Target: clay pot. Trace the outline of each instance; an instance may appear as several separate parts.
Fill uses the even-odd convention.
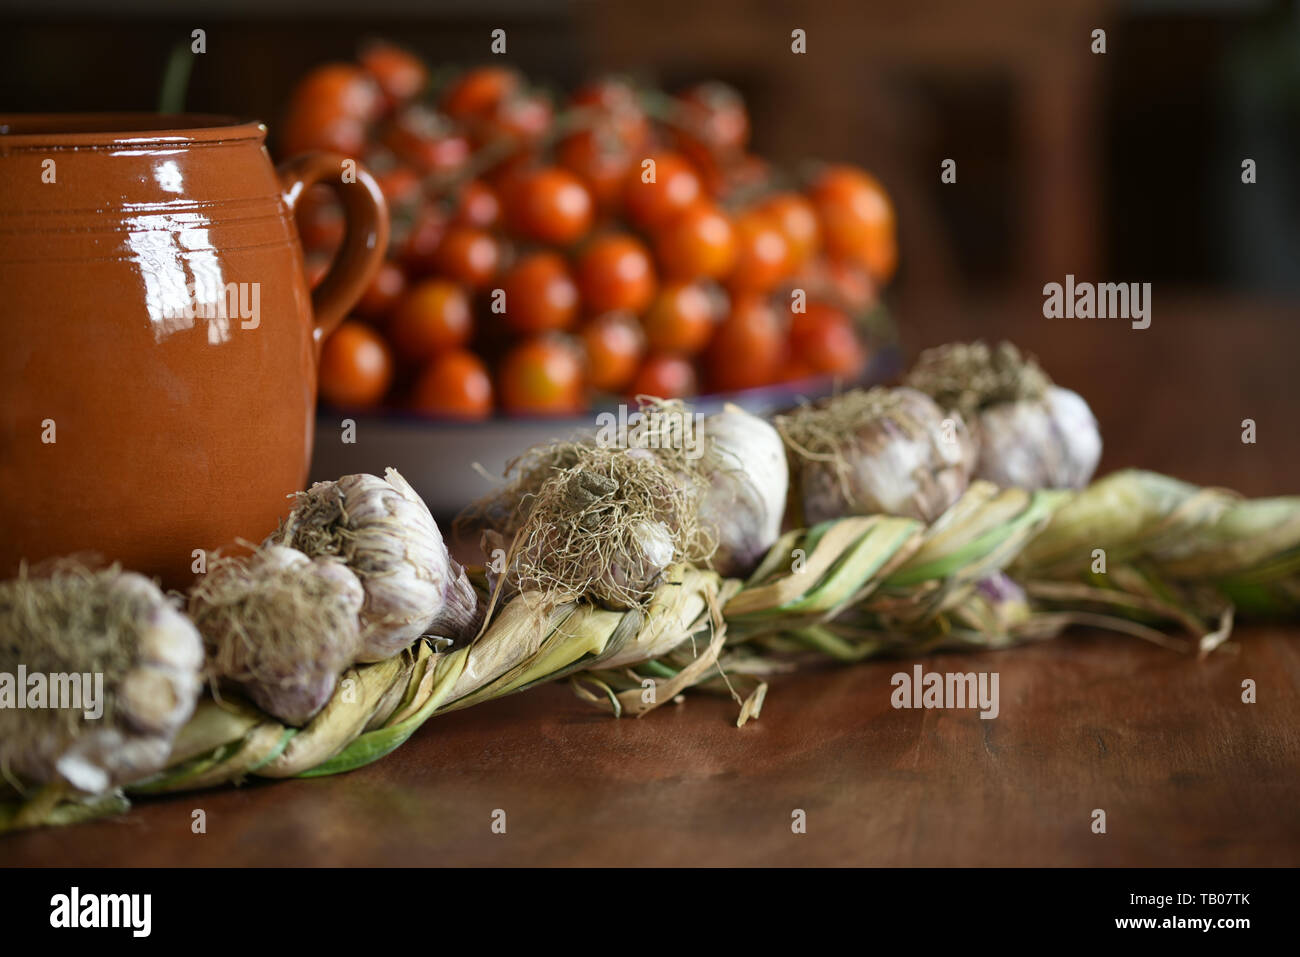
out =
[[[265,126],[220,117],[137,115],[0,115],[0,562],[0,577],[15,574],[20,562],[87,551],[182,587],[193,578],[197,553],[243,539],[258,541],[274,528],[305,481],[312,449],[317,360],[322,340],[351,308],[383,260],[389,221],[380,191],[368,173],[337,155],[310,154],[274,169],[264,146]],[[309,294],[293,216],[294,205],[315,182],[332,186],[345,208],[348,228],[342,249],[322,283]]]

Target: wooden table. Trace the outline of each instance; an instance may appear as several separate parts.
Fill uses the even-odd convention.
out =
[[[0,864],[158,865],[403,864],[1267,865],[1300,864],[1300,628],[1243,625],[1235,643],[1202,663],[1128,638],[1088,632],[1006,652],[929,657],[926,670],[999,672],[1002,714],[984,721],[973,711],[893,710],[889,677],[912,663],[878,662],[775,679],[760,721],[737,730],[731,701],[697,695],[638,720],[605,718],[556,685],[434,719],[399,751],[375,765],[338,778],[269,783],[143,802],[124,818],[0,838]],[[913,348],[956,334],[1011,334],[1040,352],[1058,377],[1092,397],[1107,440],[1107,468],[1136,463],[1259,495],[1300,491],[1300,396],[1295,385],[1300,328],[1287,308],[1195,300],[1157,303],[1153,327],[1145,332],[1049,323],[1022,309],[921,316],[907,327]],[[1251,415],[1259,422],[1259,443],[1243,447],[1238,420]],[[1258,683],[1258,704],[1240,702],[1245,677]],[[207,834],[190,833],[193,809],[207,812]],[[792,833],[794,811],[806,812],[807,833]],[[1106,834],[1094,834],[1092,813],[1106,811]],[[505,834],[492,830],[497,810],[505,811]]]

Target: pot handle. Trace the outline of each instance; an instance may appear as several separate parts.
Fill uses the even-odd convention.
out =
[[[324,277],[311,294],[314,317],[314,338],[318,344],[337,326],[359,299],[383,261],[389,240],[389,215],[383,195],[370,173],[358,163],[339,154],[314,151],[288,160],[276,169],[283,187],[282,198],[291,215],[302,196],[315,184],[325,184],[333,190],[344,207],[345,233],[342,245]]]

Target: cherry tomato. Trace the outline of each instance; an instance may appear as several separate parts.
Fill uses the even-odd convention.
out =
[[[701,198],[703,190],[698,173],[685,157],[675,152],[661,152],[647,158],[654,161],[654,182],[646,182],[650,171],[639,161],[630,172],[624,187],[624,211],[633,224],[645,230],[650,230],[663,225],[693,205]]]
[[[500,245],[496,239],[486,231],[469,227],[456,226],[448,229],[434,256],[434,263],[438,271],[445,276],[457,280],[477,289],[486,287],[496,276],[502,258]]]
[[[628,313],[614,312],[595,318],[584,327],[581,334],[587,357],[587,378],[591,386],[602,391],[617,392],[625,388],[637,372],[639,363],[645,350],[645,335],[635,317]]]
[[[526,341],[515,347],[505,358],[500,369],[499,386],[503,408],[510,413],[530,415],[571,415],[580,412],[585,406],[582,364],[577,349],[569,341],[551,336],[541,336]]]
[[[380,335],[364,323],[348,320],[340,324],[324,343],[319,364],[319,388],[321,396],[332,405],[344,408],[362,408],[374,406],[383,398],[392,381],[393,361],[388,346]]]
[[[468,226],[489,230],[498,225],[501,219],[501,203],[495,190],[482,180],[472,180],[464,186],[459,195],[457,209],[452,219],[453,224]]]
[[[774,221],[787,242],[791,268],[799,268],[815,254],[820,244],[820,227],[814,206],[808,199],[797,193],[781,193],[768,198],[759,209]]]
[[[897,264],[896,222],[894,210],[887,194],[879,182],[863,170],[850,166],[832,166],[822,172],[813,184],[809,195],[818,213],[827,250],[831,255],[855,261],[864,266],[878,282],[888,281]]]
[[[772,290],[790,271],[790,250],[784,235],[773,218],[758,210],[752,210],[740,215],[735,222],[737,253],[734,269],[728,280],[731,287],[739,291],[762,293]]]
[[[327,63],[313,69],[300,79],[291,96],[292,109],[314,105],[327,108],[340,115],[352,117],[364,122],[376,119],[383,107],[381,90],[375,79],[359,67],[348,63]]]
[[[436,269],[436,255],[448,230],[447,214],[440,206],[430,203],[423,203],[415,213],[413,219],[408,223],[395,218],[391,246],[396,251],[397,257],[410,272],[417,275],[427,275]]]
[[[806,311],[793,314],[790,329],[791,352],[802,365],[816,374],[825,374],[847,379],[854,378],[861,372],[866,356],[849,314],[826,303],[811,301],[806,304]]]
[[[677,281],[663,284],[643,319],[643,324],[650,349],[693,356],[707,345],[718,323],[718,300],[721,290],[713,291],[702,283]]]
[[[698,394],[698,388],[695,369],[689,360],[679,355],[666,353],[649,355],[638,371],[629,390],[632,396],[649,396],[664,399],[686,398]]]
[[[422,184],[420,176],[410,166],[400,165],[395,162],[387,168],[379,167],[373,162],[366,163],[391,209],[418,203],[422,193]]]
[[[516,71],[498,67],[481,67],[464,72],[445,92],[441,100],[442,110],[452,117],[463,121],[487,118],[502,100],[520,88],[523,82]]]
[[[613,76],[606,76],[586,84],[574,93],[570,100],[573,105],[595,114],[593,123],[596,127],[610,131],[615,139],[624,143],[632,150],[641,149],[649,141],[650,125],[635,87],[625,79]]]
[[[779,378],[785,337],[777,314],[763,297],[749,294],[735,297],[730,315],[722,322],[713,337],[706,356],[711,386],[716,389],[730,391],[751,388],[774,382]]]
[[[524,257],[505,274],[502,285],[506,297],[505,316],[508,325],[516,331],[525,334],[565,329],[572,325],[578,314],[579,302],[578,288],[571,277],[564,259],[555,252],[539,252]]]
[[[636,161],[635,150],[609,126],[602,125],[592,129],[579,130],[562,140],[557,149],[557,159],[560,165],[578,175],[589,189],[597,205],[604,210],[613,210],[618,206],[626,180]]]
[[[493,404],[493,388],[488,372],[480,359],[470,351],[458,349],[436,356],[421,373],[414,386],[410,403],[415,410],[440,416],[468,420],[481,420],[491,415]]]
[[[640,313],[654,297],[656,279],[650,255],[643,244],[631,236],[620,234],[609,234],[595,239],[579,254],[576,268],[578,284],[583,303],[592,315],[620,309]]]
[[[740,154],[747,145],[750,132],[750,123],[743,99],[737,90],[726,84],[714,81],[694,85],[677,97],[686,136],[704,146],[712,152],[724,155]]]
[[[554,109],[549,99],[541,93],[534,91],[517,91],[501,99],[487,117],[478,127],[477,132],[480,142],[489,142],[495,139],[506,138],[531,144],[542,138],[549,130],[554,118]]]
[[[406,278],[404,272],[392,262],[385,262],[381,266],[363,293],[356,307],[357,313],[367,318],[378,319],[389,313],[403,296],[406,288]]]
[[[667,275],[687,279],[702,278],[721,279],[730,272],[736,260],[737,246],[735,235],[730,219],[717,207],[711,203],[701,201],[673,218],[658,231],[655,246],[658,260]]]
[[[581,238],[592,227],[593,205],[590,194],[579,178],[570,171],[556,167],[544,167],[518,175],[509,186],[506,195],[506,218],[514,233],[523,238],[556,245],[568,245]]]
[[[418,363],[426,361],[437,353],[456,348],[467,342],[473,332],[473,314],[469,296],[459,284],[441,277],[420,282],[411,288],[393,311],[388,328],[392,341],[402,359]]]
[[[410,104],[399,111],[383,127],[382,142],[400,158],[425,174],[448,174],[461,170],[471,155],[471,143],[451,122],[446,116],[419,104]]]
[[[414,97],[424,89],[428,79],[427,69],[421,60],[402,48],[385,41],[372,41],[364,46],[359,57],[360,64],[376,81],[390,107]]]

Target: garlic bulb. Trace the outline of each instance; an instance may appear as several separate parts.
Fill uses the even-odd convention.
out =
[[[309,556],[338,556],[360,579],[366,595],[361,617],[363,642],[358,661],[381,661],[402,651],[421,635],[431,634],[459,641],[473,636],[481,625],[483,607],[463,567],[451,558],[441,534],[425,503],[396,470],[389,468],[383,478],[367,474],[348,475],[335,482],[318,483],[302,494],[286,522],[266,541],[295,547]]]
[[[83,794],[99,794],[114,786],[152,774],[165,766],[176,734],[192,714],[202,683],[203,645],[193,625],[150,580],[115,567],[95,572],[71,562],[61,562],[48,574],[0,583],[0,771],[32,784],[62,780]]]
[[[208,646],[212,676],[237,684],[261,709],[292,725],[303,726],[331,699],[340,673],[355,661],[361,647],[360,613],[365,598],[361,583],[340,559],[328,557],[311,558],[293,548],[269,544],[248,556],[212,559],[209,570],[191,592],[189,612]]]
[[[1003,342],[995,350],[980,342],[969,344],[952,344],[924,352],[907,378],[908,385],[926,392],[943,407],[959,411],[970,424],[980,449],[975,476],[1005,487],[1038,488],[1082,488],[1089,483],[1101,456],[1101,440],[1097,424],[1086,402],[1078,394],[1055,385],[1031,357],[1023,357],[1011,343]]]
[[[484,533],[485,548],[504,547],[513,555],[505,572],[503,597],[520,590],[545,590],[564,600],[586,598],[608,608],[621,610],[643,605],[663,579],[663,573],[677,561],[705,561],[714,549],[713,537],[697,522],[697,506],[704,487],[691,476],[671,469],[660,456],[645,449],[604,448],[580,443],[565,443],[560,447],[536,451],[536,460],[554,463],[568,462],[567,468],[554,464],[541,474],[525,473],[504,494],[519,501],[516,521]]]
[[[975,457],[975,446],[959,413],[945,413],[927,396],[911,388],[874,388],[869,391],[855,390],[777,418],[777,427],[785,440],[798,483],[805,523],[812,524],[844,516],[883,513],[933,521],[966,491]]]
[[[726,577],[742,576],[753,570],[779,536],[788,493],[789,469],[781,436],[771,424],[729,403],[722,412],[708,417],[703,425],[705,451],[699,466],[709,484],[699,506],[699,522],[716,530],[717,547],[710,561],[714,569]]]

